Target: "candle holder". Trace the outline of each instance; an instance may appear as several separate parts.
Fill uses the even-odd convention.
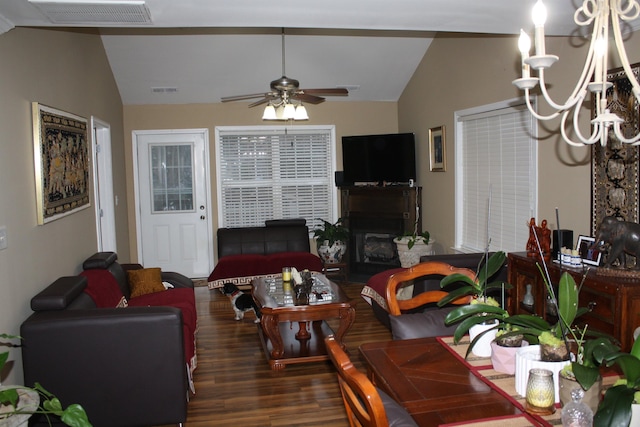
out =
[[[555,413],[555,390],[552,370],[534,368],[530,370],[527,384],[525,410],[529,413],[535,415],[549,415]]]

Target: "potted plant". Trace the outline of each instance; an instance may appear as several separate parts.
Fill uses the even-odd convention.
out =
[[[396,237],[394,240],[400,261],[402,267],[407,268],[411,267],[419,263],[421,256],[433,254],[433,246],[434,240],[430,238],[430,234],[427,230],[420,233],[417,232],[417,226],[413,233],[409,233]]]
[[[495,299],[488,296],[488,292],[499,289],[512,287],[507,282],[488,282],[502,267],[506,259],[506,253],[500,250],[489,257],[485,254],[479,262],[475,280],[461,274],[454,274],[444,277],[440,283],[441,288],[446,288],[456,284],[457,288],[451,291],[437,303],[440,308],[464,296],[472,296],[473,298],[470,305],[457,308],[451,312],[460,313],[472,312],[476,314],[458,318],[458,315],[454,315],[455,319],[446,325],[453,324],[461,320],[465,320],[456,330],[454,338],[457,342],[465,333],[469,332],[471,343],[467,353],[472,350],[475,355],[488,358],[491,354],[491,344],[500,324],[498,317],[493,310],[498,309],[502,310]]]
[[[505,373],[512,376],[515,372],[515,358],[516,350],[522,346],[527,346],[528,342],[524,339],[524,335],[518,332],[518,328],[507,323],[504,327],[496,332],[495,340],[491,344],[491,360],[493,368],[498,372]]]
[[[343,218],[339,218],[334,224],[322,219],[317,219],[323,223],[314,229],[314,236],[316,240],[318,254],[325,263],[340,263],[346,250],[349,233],[348,229],[342,225]]]
[[[37,382],[33,388],[18,386],[4,386],[0,387],[0,424],[6,421],[13,426],[26,425],[28,418],[34,414],[43,414],[48,418],[53,415],[60,418],[63,423],[69,426],[76,427],[92,427],[83,408],[78,404],[71,404],[67,408],[63,408],[61,403],[57,397],[45,389]],[[9,351],[0,353],[0,371],[1,373],[9,355]],[[0,334],[0,338],[10,340],[17,339],[20,337],[4,334]],[[7,421],[14,417],[18,418],[17,422]]]

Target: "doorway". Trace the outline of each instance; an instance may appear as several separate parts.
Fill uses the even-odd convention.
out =
[[[134,170],[138,258],[143,265],[160,267],[166,271],[175,271],[192,278],[209,277],[213,263],[213,242],[210,216],[211,208],[209,184],[210,180],[208,143],[208,129],[185,130],[133,131]]]
[[[97,239],[97,251],[110,251],[117,252],[116,232],[115,223],[115,207],[116,203],[114,197],[112,173],[111,140],[110,125],[92,115],[91,120],[93,156],[93,171],[94,199],[96,223]]]

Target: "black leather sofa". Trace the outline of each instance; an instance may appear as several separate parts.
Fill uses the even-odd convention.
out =
[[[217,232],[218,262],[208,278],[209,289],[221,288],[227,281],[240,286],[248,286],[254,278],[262,276],[276,275],[281,273],[282,267],[294,267],[300,271],[307,269],[311,271],[322,271],[322,262],[318,256],[310,252],[310,245],[309,232],[305,219],[280,219],[265,221],[265,227],[254,227],[220,228]]]
[[[64,406],[73,403],[81,403],[94,427],[122,427],[166,425],[181,425],[186,419],[189,388],[189,369],[195,365],[195,359],[187,361],[187,354],[195,353],[195,301],[192,281],[179,273],[162,273],[162,280],[171,283],[175,288],[131,298],[126,270],[142,268],[136,264],[122,265],[116,262],[115,253],[97,253],[85,261],[83,275],[60,277],[31,300],[32,315],[22,323],[20,333],[23,339],[22,355],[25,385],[32,385],[37,381],[60,399]],[[128,300],[128,307],[100,308],[94,297],[107,282],[121,288],[121,292]],[[48,426],[46,419],[33,416],[29,425]],[[88,290],[88,285],[93,288],[93,297]]]

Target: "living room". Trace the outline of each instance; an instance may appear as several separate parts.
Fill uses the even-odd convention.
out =
[[[86,117],[95,116],[111,124],[114,190],[118,200],[115,213],[119,259],[137,261],[133,175],[132,130],[207,128],[212,135],[216,126],[261,125],[260,113],[249,110],[244,103],[181,105],[123,105],[99,35],[89,30],[44,29],[19,27],[0,35],[0,78],[3,82],[0,122],[4,137],[0,143],[0,226],[6,226],[8,248],[0,251],[0,269],[4,274],[0,287],[0,331],[17,335],[20,323],[31,313],[29,299],[58,277],[79,272],[83,260],[95,251],[97,244],[94,212],[88,209],[42,226],[37,226],[33,156],[33,137],[30,102],[35,101]],[[417,141],[418,183],[423,189],[423,224],[446,251],[451,251],[455,239],[454,111],[515,98],[522,95],[511,83],[520,73],[517,37],[513,35],[442,33],[437,35],[398,101],[376,102],[329,102],[309,107],[310,124],[335,124],[337,142],[344,135],[404,132],[415,132]],[[539,123],[538,218],[548,218],[550,228],[555,228],[555,208],[562,212],[562,228],[573,229],[575,234],[591,235],[591,173],[589,148],[572,148],[562,141],[557,122]],[[586,52],[586,46],[576,46],[568,37],[548,37],[546,50],[560,55],[561,59],[554,67],[554,86],[559,98],[568,94],[580,72]],[[434,173],[428,170],[427,129],[442,125],[447,129],[447,173]],[[22,376],[19,352],[13,350],[11,359],[16,362],[3,383],[20,383]],[[632,63],[640,61],[640,41],[637,33],[629,35],[626,45]],[[216,218],[212,218],[213,228],[217,228]],[[522,218],[524,228],[529,218]]]

